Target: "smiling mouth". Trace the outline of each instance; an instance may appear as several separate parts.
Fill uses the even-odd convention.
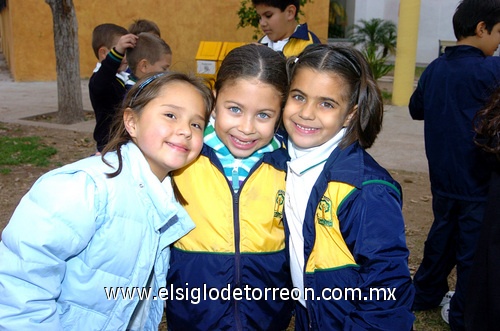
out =
[[[232,140],[238,144],[243,145],[250,145],[254,143],[256,141],[254,140],[248,140],[250,141],[241,140],[238,138],[234,136],[231,136]]]
[[[232,141],[232,144],[235,148],[243,150],[249,150],[253,148],[257,144],[257,140],[242,140],[234,136],[230,136],[230,140]]]
[[[189,152],[189,149],[185,146],[172,143],[168,142],[167,141],[167,145],[181,152]]]
[[[311,133],[315,132],[319,130],[318,128],[306,127],[301,125],[297,123],[294,123],[296,127],[299,131],[307,133]]]

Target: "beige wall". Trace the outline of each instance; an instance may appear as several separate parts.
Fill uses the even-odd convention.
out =
[[[238,18],[236,12],[240,5],[240,0],[226,0],[222,1],[206,0],[187,0],[179,1],[167,0],[119,1],[73,0],[77,13],[81,71],[82,78],[89,78],[97,61],[91,47],[91,32],[96,25],[107,22],[118,24],[126,28],[134,19],[143,18],[153,20],[159,25],[163,38],[173,49],[173,70],[188,72],[195,72],[195,58],[200,41],[220,41],[243,42],[252,41],[253,28],[236,29]],[[8,62],[15,81],[43,81],[56,79],[54,47],[52,28],[52,16],[49,5],[40,0],[29,0],[15,1],[11,0],[1,16],[2,49]],[[328,0],[315,0],[304,7],[305,16],[300,21],[308,23],[309,27],[322,41],[327,42]]]

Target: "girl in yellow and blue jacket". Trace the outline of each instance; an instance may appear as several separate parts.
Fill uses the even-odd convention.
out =
[[[381,128],[383,109],[380,92],[365,60],[359,51],[351,48],[325,45],[310,45],[298,57],[289,59],[288,63],[291,79],[289,95],[284,109],[283,122],[289,136],[288,149],[291,158],[288,167],[285,204],[286,224],[289,235],[289,247],[292,278],[298,300],[296,307],[295,330],[411,330],[414,319],[411,309],[414,293],[408,267],[408,251],[405,240],[401,187],[364,149],[372,145]]]
[[[289,300],[286,292],[290,290],[291,284],[283,220],[283,209],[286,169],[288,154],[275,134],[288,88],[285,60],[283,56],[269,48],[254,44],[250,44],[232,50],[222,62],[215,84],[216,102],[210,123],[205,131],[204,144],[201,155],[190,165],[174,173],[175,184],[185,199],[185,207],[196,225],[195,229],[173,245],[169,274],[167,282],[170,295],[167,305],[167,322],[169,330],[285,330],[290,321],[293,307],[293,300]]]

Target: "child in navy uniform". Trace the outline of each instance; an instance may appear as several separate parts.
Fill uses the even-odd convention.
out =
[[[324,45],[310,45],[298,57],[289,59],[290,89],[283,116],[283,122],[289,136],[288,149],[291,159],[288,165],[285,207],[285,218],[288,231],[290,259],[293,284],[302,293],[296,306],[295,330],[411,330],[414,319],[411,309],[414,292],[408,267],[409,252],[406,245],[401,186],[364,150],[372,145],[382,126],[383,106],[380,92],[363,55],[353,48]]]
[[[463,330],[463,316],[466,290],[469,280],[469,274],[483,219],[491,171],[481,149],[474,144],[473,120],[477,112],[483,107],[491,93],[500,83],[500,57],[492,56],[500,43],[500,0],[463,0],[459,4],[453,17],[453,27],[457,42],[456,46],[446,48],[444,54],[430,64],[421,75],[416,89],[410,98],[409,109],[412,119],[425,121],[425,148],[428,161],[433,205],[434,220],[425,243],[423,259],[413,278],[416,290],[413,310],[426,310],[438,307],[443,297],[449,291],[448,276],[456,265],[457,274],[455,292],[449,303],[443,307],[443,318],[450,323],[451,330]]]
[[[309,31],[306,23],[298,24],[297,19],[300,7],[300,0],[251,0],[259,17],[260,26],[265,35],[258,41],[277,51],[282,53],[287,57],[300,54],[308,44],[321,43],[319,39],[313,32]]]
[[[127,48],[134,47],[137,39],[135,35],[131,34],[124,28],[115,24],[110,23],[106,23],[97,26],[93,31],[92,38],[92,45],[95,55],[99,61],[96,66],[92,75],[89,80],[89,94],[91,102],[95,115],[96,123],[93,135],[96,145],[97,152],[101,152],[108,141],[112,123],[114,116],[120,107],[126,93],[125,83],[128,79],[128,75],[125,71],[127,68],[127,63],[125,57],[125,51]]]

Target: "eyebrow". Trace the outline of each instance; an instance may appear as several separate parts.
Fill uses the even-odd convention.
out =
[[[185,107],[180,106],[172,104],[162,104],[158,106],[165,107],[166,107],[178,110],[183,110]]]
[[[196,116],[199,120],[204,121],[206,120],[206,117],[205,116],[197,115],[199,114],[195,115],[195,118]]]
[[[340,105],[340,103],[334,99],[327,97],[319,96],[318,98],[322,101],[329,101],[338,105],[339,107]],[[308,95],[301,90],[297,88],[293,88],[295,89],[291,89],[290,92],[297,92],[303,95],[307,96]]]
[[[183,111],[187,108],[180,106],[179,106],[172,104],[162,104],[159,106],[170,108],[176,110]],[[198,117],[200,120],[205,121],[206,117],[198,114],[196,114],[195,117]]]
[[[233,104],[234,104],[238,107],[242,109],[247,109],[247,107],[245,107],[241,104],[235,101],[231,100],[225,100],[223,105],[226,107],[230,106],[226,104],[230,103]],[[274,112],[275,113],[279,113],[280,111],[281,110],[277,110],[269,108],[265,108],[263,109],[258,109],[259,112],[266,111]]]

